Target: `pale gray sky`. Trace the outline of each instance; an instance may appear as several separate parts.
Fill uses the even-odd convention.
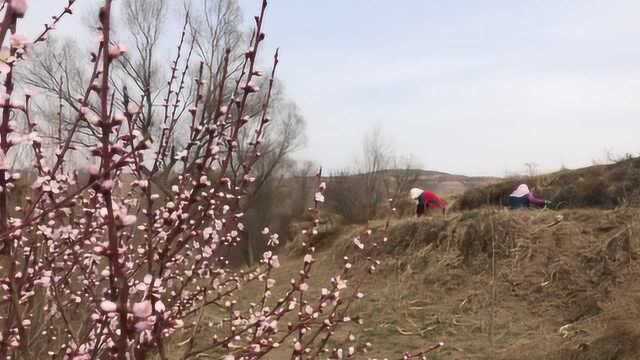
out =
[[[400,154],[412,154],[425,168],[474,175],[503,175],[507,172],[522,171],[526,162],[536,162],[545,170],[588,165],[595,159],[602,159],[606,149],[615,153],[640,152],[640,47],[636,46],[640,35],[640,2],[633,0],[531,0],[527,1],[495,0],[397,0],[271,0],[266,26],[268,49],[281,48],[280,78],[284,81],[287,94],[299,104],[308,122],[308,146],[297,156],[314,160],[329,168],[347,167],[360,149],[363,134],[376,125],[382,128]],[[33,1],[27,28],[31,33],[66,0]],[[62,33],[78,35],[80,20],[77,16],[59,26]],[[248,19],[256,12],[260,0],[239,0]],[[178,37],[177,30],[167,32],[167,38]],[[80,10],[90,0],[79,0]]]

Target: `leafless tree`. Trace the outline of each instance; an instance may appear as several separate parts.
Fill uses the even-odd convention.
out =
[[[303,214],[310,208],[313,203],[313,199],[305,195],[310,194],[313,185],[311,180],[316,173],[320,166],[312,161],[300,161],[295,163],[291,173],[291,175],[294,181],[293,195],[294,203],[292,207],[294,214]]]
[[[407,203],[409,190],[418,183],[420,176],[420,167],[417,163],[411,156],[401,157],[395,156],[391,161],[392,165],[390,168],[391,170],[385,173],[383,180],[386,197],[388,198],[390,208],[402,211],[404,208]],[[401,206],[403,209],[396,209]]]
[[[360,171],[364,178],[364,187],[365,193],[368,198],[365,207],[367,218],[371,218],[376,216],[376,210],[380,204],[384,199],[381,191],[383,186],[384,174],[383,170],[388,169],[391,164],[392,154],[392,149],[388,142],[384,137],[382,128],[376,127],[365,134],[363,142],[363,167]]]
[[[142,110],[143,119],[141,123],[141,130],[148,135],[153,129],[153,125],[158,126],[154,121],[155,110],[154,105],[158,102],[161,92],[163,79],[161,75],[164,69],[159,59],[158,46],[162,32],[167,21],[168,6],[166,0],[127,0],[122,3],[121,8],[126,26],[127,34],[132,40],[136,47],[126,55],[119,59],[120,67],[125,75],[123,82],[132,85],[134,93],[138,94]]]
[[[243,47],[247,42],[247,38],[252,36],[241,31],[242,20],[240,7],[237,0],[207,0],[188,3],[187,11],[191,15],[188,20],[193,39],[195,50],[204,63],[204,77],[209,85],[215,89],[215,85],[220,83],[223,77],[228,77],[244,70],[242,66],[244,53]],[[203,100],[207,112],[205,116],[209,116],[214,109],[216,91],[206,91]],[[229,69],[227,74],[223,74],[224,58],[224,49],[231,49]],[[229,91],[225,91],[223,96],[230,96]]]
[[[304,144],[305,121],[298,108],[294,103],[285,102],[274,105],[273,115],[279,120],[272,124],[267,135],[262,142],[261,161],[257,163],[251,176],[255,178],[253,192],[243,199],[244,202],[252,204],[251,211],[248,215],[246,239],[246,251],[248,263],[253,263],[256,259],[256,254],[260,254],[263,250],[255,240],[260,238],[260,230],[268,224],[279,224],[274,228],[283,234],[295,213],[293,202],[282,203],[282,199],[276,206],[275,199],[287,198],[286,193],[291,185],[291,181],[285,181],[291,178],[292,169],[294,165],[290,155],[301,148]],[[238,151],[231,167],[231,177],[238,182],[243,173],[243,167],[250,155],[250,147],[241,147]],[[249,139],[255,129],[248,127],[241,135],[240,139]],[[250,141],[240,141],[239,144],[250,144]]]
[[[392,166],[393,153],[392,149],[385,137],[381,128],[376,127],[367,132],[363,139],[362,158],[356,161],[355,169],[345,169],[332,174],[328,188],[330,205],[349,221],[358,222],[364,222],[377,216],[377,210],[385,200],[384,183],[385,170]]]
[[[227,165],[220,163],[218,167],[227,169],[227,175],[237,181],[248,175],[257,179],[251,197],[260,198],[261,192],[273,188],[272,176],[279,176],[282,168],[289,162],[290,154],[304,145],[304,119],[296,105],[282,95],[278,80],[259,77],[263,72],[256,67],[250,68],[246,60],[251,51],[246,49],[255,37],[255,33],[243,31],[240,8],[236,0],[209,0],[185,2],[184,12],[177,21],[182,26],[176,37],[178,52],[168,62],[159,46],[160,36],[166,36],[171,4],[165,0],[126,0],[120,6],[123,27],[118,34],[129,39],[134,46],[114,63],[112,85],[117,94],[140,108],[140,116],[132,126],[153,144],[151,151],[157,151],[154,163],[146,164],[140,169],[151,175],[150,180],[157,189],[166,195],[171,195],[170,187],[182,169],[193,172],[207,154],[206,129],[224,130],[219,120],[221,110],[235,116],[238,108],[224,106],[220,109],[220,104],[244,102],[244,122],[259,124],[253,127],[239,127],[237,147]],[[53,96],[40,105],[43,116],[60,119],[60,127],[50,129],[53,139],[74,130],[73,144],[77,146],[80,160],[84,157],[99,134],[90,124],[70,121],[68,116],[57,116],[64,111],[80,111],[76,99],[84,94],[83,86],[89,75],[84,71],[83,62],[72,55],[78,52],[77,46],[69,39],[51,39],[51,46],[41,49],[34,63],[25,72],[28,83]],[[253,139],[260,126],[266,126],[260,119],[265,110],[263,100],[268,96],[273,110],[265,123],[272,129],[264,139]],[[242,85],[235,80],[244,76],[252,71],[257,96],[247,97],[239,90]],[[248,166],[257,144],[261,146],[260,161],[252,174],[247,173]],[[197,110],[191,105],[197,101],[201,106]],[[255,258],[249,245],[249,259]],[[89,107],[96,109],[98,104],[89,103]]]
[[[539,175],[539,164],[538,164],[534,162],[529,162],[524,164],[526,169],[526,173],[525,175],[529,177],[534,177],[538,175]]]
[[[48,120],[43,124],[47,133],[49,142],[53,144],[59,145],[64,137],[71,131],[73,124],[68,115],[79,110],[80,106],[77,99],[83,97],[85,92],[84,85],[91,75],[83,63],[84,59],[76,55],[81,51],[75,40],[66,38],[49,38],[46,46],[36,48],[31,62],[26,66],[19,69],[19,73],[28,86],[49,95],[34,102],[35,110],[37,115]],[[73,146],[82,146],[87,147],[90,143],[89,138],[95,137],[96,131],[82,122],[76,130],[72,142]],[[79,156],[72,156],[65,162],[77,162]],[[96,103],[87,104],[95,108]]]

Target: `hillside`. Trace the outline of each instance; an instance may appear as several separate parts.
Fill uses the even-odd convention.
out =
[[[536,193],[552,201],[554,208],[573,208],[586,207],[611,208],[624,205],[637,204],[640,197],[640,157],[621,161],[614,164],[593,166],[575,170],[566,170],[539,176],[507,179],[488,186],[478,187],[465,191],[456,203],[456,208],[460,210],[475,209],[487,205],[507,205],[508,196],[519,183],[526,183],[535,188]]]
[[[369,255],[381,261],[378,272],[362,289],[367,295],[356,311],[368,321],[359,330],[364,338],[374,344],[374,356],[397,356],[404,351],[414,351],[439,341],[445,342],[445,347],[429,359],[636,359],[640,351],[639,343],[640,327],[636,321],[640,313],[640,293],[638,252],[640,248],[640,212],[634,209],[513,212],[487,209],[453,214],[447,218],[402,219],[394,220],[387,234],[380,233],[383,223],[371,224],[379,241],[385,234],[389,240],[376,246],[369,242],[364,245],[371,248]],[[339,270],[338,264],[343,256],[357,257],[358,251],[352,241],[354,235],[363,229],[351,227],[323,239],[323,251],[316,256],[322,261],[317,265],[321,277]],[[299,266],[300,259],[291,255],[285,266]]]
[[[353,324],[337,333],[339,338],[353,333],[361,343],[371,343],[370,358],[400,358],[403,353],[419,351],[439,342],[446,344],[427,359],[570,360],[637,360],[640,353],[640,281],[640,209],[630,206],[616,206],[612,203],[597,207],[510,211],[486,204],[497,204],[489,202],[471,205],[482,208],[450,212],[446,217],[440,216],[419,218],[394,216],[386,229],[386,220],[374,220],[365,225],[346,225],[327,209],[320,211],[319,233],[312,244],[317,250],[311,278],[309,298],[313,298],[332,276],[343,273],[345,256],[355,265],[348,277],[349,281],[365,276],[372,258],[378,260],[375,273],[365,278],[357,289],[366,295],[352,309],[352,317],[366,320],[362,325]],[[563,172],[529,179],[549,193],[570,187],[571,183],[607,182],[603,188],[608,199],[614,199],[617,189],[628,189],[634,180],[639,160],[630,160],[616,164]],[[280,252],[282,268],[272,274],[276,285],[272,290],[276,300],[290,288],[290,279],[298,272],[303,261],[302,237],[296,237],[310,222],[292,225],[291,241]],[[496,194],[497,200],[511,184],[507,180],[496,184],[477,188],[466,193]],[[261,285],[250,284],[238,301],[241,307],[251,308],[251,301],[262,292]],[[591,193],[580,187],[569,199],[572,205],[591,204]],[[423,180],[454,179],[455,175],[422,171]],[[372,229],[373,237],[363,241],[364,253],[354,242],[354,238]],[[264,358],[277,359],[289,357],[288,348],[284,347]],[[206,316],[213,322],[221,316],[213,313]],[[202,340],[214,333],[202,330]]]
[[[640,159],[628,159],[619,163],[564,171],[536,177],[501,180],[487,179],[485,184],[469,188],[460,196],[448,217],[394,218],[385,234],[383,220],[368,223],[376,236],[364,246],[370,249],[366,256],[381,260],[377,273],[362,289],[368,294],[357,315],[370,320],[361,330],[362,336],[376,346],[374,355],[392,357],[404,351],[416,351],[440,340],[446,344],[432,359],[487,359],[616,360],[637,359],[640,355],[640,283],[636,280],[640,274],[640,209],[636,208],[640,185]],[[363,226],[343,226],[331,221],[331,214],[323,214],[324,220],[316,246],[320,249],[322,274],[330,274],[344,256],[356,257],[355,263],[362,263],[352,239],[364,230]],[[553,209],[512,212],[500,207],[514,187],[520,182],[527,182],[556,204]],[[421,172],[421,179],[426,182],[469,181],[463,177],[435,172]],[[295,239],[286,249],[293,263],[302,252]]]
[[[417,181],[415,186],[431,190],[444,196],[451,196],[461,194],[467,190],[474,189],[499,182],[502,179],[495,177],[482,177],[459,175],[436,171],[426,170],[411,170]],[[388,170],[381,172],[386,176],[392,176],[400,172],[404,172],[407,170]]]

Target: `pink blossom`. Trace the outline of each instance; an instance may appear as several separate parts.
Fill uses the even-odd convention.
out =
[[[338,276],[332,280],[335,283],[336,287],[336,289],[341,290],[346,288],[347,286],[347,280],[342,280],[340,276]]]
[[[143,320],[138,322],[134,325],[136,330],[140,332],[153,329],[154,322],[147,320]]]
[[[114,120],[118,122],[123,123],[127,120],[124,114],[123,114],[119,112],[114,115]]]
[[[114,45],[109,48],[109,55],[112,59],[116,59],[121,56],[127,52],[127,49],[125,45],[119,43],[119,44]]]
[[[99,174],[100,170],[99,166],[95,164],[93,164],[89,166],[88,169],[89,174],[93,176],[97,176]]]
[[[5,74],[5,75],[10,73],[12,69],[11,66],[4,62],[0,62],[0,73]]]
[[[135,224],[137,220],[137,217],[134,215],[126,215],[121,218],[122,225],[127,226]]]
[[[10,7],[13,12],[20,16],[23,16],[26,12],[28,8],[28,1],[26,0],[11,0],[10,3]]]
[[[10,166],[5,154],[1,149],[0,152],[0,170],[9,170],[10,168]]]
[[[148,180],[140,180],[132,182],[132,186],[137,186],[141,188],[141,189],[145,189],[147,188],[149,184]]]
[[[12,48],[19,49],[23,49],[31,43],[29,39],[25,36],[21,34],[15,34],[11,35],[10,43]]]
[[[140,111],[140,107],[136,104],[132,102],[130,102],[127,107],[127,112],[130,114],[134,115],[139,113]]]
[[[105,190],[112,190],[114,186],[114,181],[110,179],[106,179],[108,180],[103,181],[101,185],[101,187]]]
[[[268,246],[275,246],[279,245],[279,235],[276,233],[271,235],[268,241]]]
[[[203,230],[203,238],[207,240],[210,239],[211,235],[215,232],[214,231],[212,227],[208,227]]]
[[[98,125],[100,118],[97,114],[87,107],[80,107],[80,112],[89,123],[93,125]]]
[[[243,88],[246,92],[250,93],[254,93],[259,91],[259,87],[254,83],[252,82],[248,82]]]
[[[280,266],[280,264],[278,256],[273,256],[271,259],[270,263],[273,268],[279,268]]]
[[[35,285],[39,285],[43,287],[49,287],[51,283],[51,278],[46,276],[43,277],[39,279],[34,282]]]
[[[156,303],[154,304],[154,308],[158,313],[162,313],[167,309],[162,301],[156,301]]]
[[[115,312],[117,309],[117,304],[114,303],[114,302],[106,300],[105,300],[100,303],[100,307],[102,310],[102,311],[110,313],[111,312]]]
[[[267,284],[266,284],[269,289],[273,287],[276,283],[276,280],[274,279],[267,279]]]
[[[152,315],[152,307],[151,302],[147,300],[148,301],[137,302],[139,303],[134,303],[132,309],[134,315],[139,318],[146,318]]]
[[[11,337],[9,344],[10,347],[15,348],[19,347],[20,345],[20,344],[19,340],[15,337]]]

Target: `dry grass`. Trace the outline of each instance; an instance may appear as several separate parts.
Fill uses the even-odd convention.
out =
[[[360,340],[375,344],[370,356],[397,358],[403,351],[414,351],[443,340],[446,345],[429,359],[489,359],[493,353],[495,359],[617,359],[637,359],[640,310],[640,265],[636,255],[640,249],[640,212],[632,209],[511,212],[494,209],[451,214],[448,218],[403,219],[392,221],[384,243],[382,233],[366,244],[381,262],[377,274],[364,284],[365,297],[353,310],[367,320],[363,326],[354,328]],[[348,226],[331,235],[330,244],[317,254],[312,289],[324,286],[321,282],[339,272],[342,256],[349,256],[358,264],[352,241],[365,228]],[[282,267],[275,275],[277,282],[274,294],[283,293],[301,265],[301,259],[295,255],[283,256]],[[492,311],[491,245],[495,246],[495,303]],[[242,290],[241,302],[249,303],[261,290],[250,287]],[[370,228],[379,231],[384,228],[384,221],[369,223]],[[219,315],[207,314],[212,324],[220,321]],[[286,355],[276,352],[268,359],[278,359]],[[200,337],[204,340],[212,331],[202,330]]]
[[[356,308],[370,320],[363,333],[367,340],[377,345],[377,355],[390,356],[405,350],[417,349],[435,341],[444,341],[447,345],[435,357],[451,359],[484,359],[491,353],[490,344],[494,343],[496,359],[560,358],[585,359],[635,359],[636,347],[634,340],[640,332],[639,325],[620,323],[620,316],[640,313],[639,292],[626,293],[640,273],[640,267],[636,262],[636,254],[640,246],[638,212],[632,209],[511,212],[493,209],[479,211],[453,214],[446,219],[402,219],[391,224],[386,243],[375,237],[375,257],[382,259],[378,276],[367,285],[367,299]],[[355,253],[351,240],[362,230],[351,229],[334,240],[332,248],[324,255],[336,259]],[[488,338],[491,316],[491,243],[495,246],[496,274],[496,298],[492,339]],[[603,346],[612,336],[617,338],[616,346]],[[570,323],[565,338],[559,332],[559,328]],[[380,231],[384,222],[374,222],[369,226]]]
[[[624,205],[638,205],[640,198],[640,158],[626,160],[610,165],[593,166],[577,170],[565,170],[550,174],[533,177],[513,178],[488,186],[467,191],[459,198],[455,205],[456,209],[461,210],[476,209],[488,205],[507,205],[509,195],[518,184],[525,183],[535,187],[538,193],[554,203],[554,208],[577,208],[586,207],[613,208]]]

